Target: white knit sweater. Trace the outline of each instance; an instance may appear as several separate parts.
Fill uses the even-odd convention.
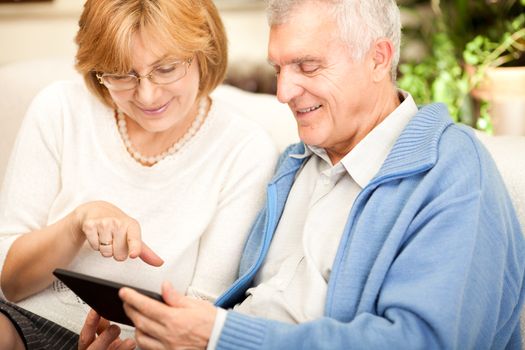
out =
[[[254,218],[263,201],[265,185],[274,168],[277,152],[269,136],[253,122],[233,113],[221,101],[214,101],[207,118],[195,136],[177,153],[150,167],[141,166],[128,154],[119,135],[112,110],[103,105],[90,94],[81,82],[57,82],[42,91],[30,106],[14,147],[0,197],[0,265],[4,262],[7,251],[18,235],[56,222],[82,203],[95,200],[103,200],[114,204],[140,223],[144,241],[165,260],[163,267],[151,267],[138,259],[120,262],[102,257],[86,243],[69,269],[159,292],[162,280],[170,280],[178,291],[213,300],[234,281],[245,237]],[[88,309],[72,292],[59,282],[55,282],[45,290],[22,301],[19,305],[76,332],[80,330]]]

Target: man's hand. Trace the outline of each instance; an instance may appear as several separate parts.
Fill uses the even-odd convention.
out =
[[[109,324],[109,321],[99,316],[94,310],[91,309],[85,321],[79,337],[78,350],[127,350],[136,349],[133,340],[129,339],[123,340],[119,338],[120,330],[118,326]]]
[[[169,283],[165,282],[162,287],[162,294],[165,304],[147,297],[129,288],[123,288],[119,291],[119,295],[123,301],[125,311],[136,327],[135,340],[140,348],[145,350],[170,349],[205,349],[211,335],[217,311],[215,307],[208,302],[194,299],[178,294]]]

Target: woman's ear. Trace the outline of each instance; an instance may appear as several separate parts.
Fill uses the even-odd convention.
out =
[[[373,80],[378,82],[386,78],[390,78],[392,60],[394,53],[394,47],[392,43],[388,38],[382,38],[375,41],[373,45],[373,60],[374,64],[373,73]]]

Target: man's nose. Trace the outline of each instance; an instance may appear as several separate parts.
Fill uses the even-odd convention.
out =
[[[277,77],[277,96],[278,100],[282,103],[288,103],[294,98],[298,96],[303,93],[303,88],[299,85],[297,73],[287,69],[282,68]]]

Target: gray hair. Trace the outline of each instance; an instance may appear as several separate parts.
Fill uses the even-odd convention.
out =
[[[294,8],[308,2],[326,3],[332,5],[332,13],[338,23],[341,38],[347,45],[350,50],[353,59],[360,60],[364,58],[374,41],[380,38],[387,38],[394,44],[394,54],[391,66],[391,77],[393,82],[395,81],[400,54],[401,29],[400,12],[395,0],[268,0],[267,17],[270,25],[284,24],[291,16]]]

